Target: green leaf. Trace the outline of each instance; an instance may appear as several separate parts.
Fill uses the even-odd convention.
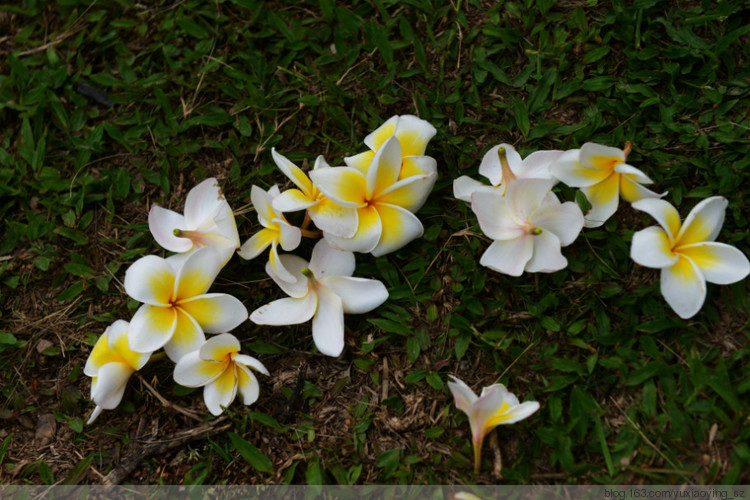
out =
[[[62,481],[60,484],[65,485],[77,485],[84,476],[88,470],[93,460],[94,455],[89,455],[76,464]],[[80,430],[75,432],[81,432]]]
[[[228,433],[233,446],[252,467],[261,472],[273,472],[273,467],[272,462],[252,444],[244,439],[236,433]]]

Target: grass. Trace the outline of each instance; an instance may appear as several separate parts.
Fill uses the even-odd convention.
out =
[[[308,326],[265,328],[247,322],[233,332],[270,370],[257,403],[248,409],[235,402],[227,415],[232,429],[144,458],[124,480],[133,483],[627,483],[747,483],[750,478],[750,338],[747,282],[709,288],[708,301],[696,318],[684,322],[671,312],[658,291],[658,273],[636,266],[628,257],[631,234],[653,222],[625,205],[601,228],[587,231],[565,252],[571,265],[559,273],[508,278],[479,267],[478,258],[487,245],[469,208],[452,198],[452,179],[476,173],[482,153],[499,142],[513,143],[524,155],[539,149],[571,149],[590,141],[615,146],[634,143],[629,162],[645,171],[684,215],[702,198],[716,194],[730,199],[721,239],[749,253],[747,187],[750,183],[750,33],[745,2],[574,1],[436,2],[425,0],[337,3],[330,0],[277,6],[253,0],[162,2],[150,8],[133,1],[24,0],[0,7],[0,411],[0,483],[95,483],[152,441],[193,429],[197,422],[162,405],[144,383],[134,377],[120,407],[86,428],[89,381],[81,372],[95,339],[115,318],[129,319],[137,306],[122,290],[123,271],[139,256],[160,252],[147,231],[146,216],[152,203],[180,210],[187,190],[209,175],[218,177],[234,210],[247,208],[251,186],[286,182],[269,157],[272,146],[302,164],[323,153],[333,165],[364,149],[362,138],[392,114],[418,114],[439,129],[427,152],[438,160],[440,177],[420,216],[426,236],[382,259],[358,254],[357,275],[382,279],[392,298],[371,315],[347,317],[347,347],[339,360],[314,355]],[[483,473],[472,473],[469,425],[445,387],[448,374],[456,374],[476,389],[499,380],[520,396],[539,400],[543,408],[528,421],[496,431],[504,463],[501,478],[492,473],[493,449],[485,445]],[[263,273],[263,262],[232,260],[213,289],[238,295],[250,310],[282,295]],[[171,362],[151,362],[140,375],[168,401],[207,416],[199,392],[178,387],[171,381]],[[237,218],[243,241],[258,228],[254,213]],[[574,199],[573,189],[561,188],[563,198]]]

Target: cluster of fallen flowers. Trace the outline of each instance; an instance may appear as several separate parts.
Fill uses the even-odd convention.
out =
[[[241,342],[229,332],[248,319],[258,325],[295,325],[311,321],[312,340],[320,353],[336,358],[344,349],[344,314],[369,313],[388,299],[388,291],[379,280],[354,277],[356,252],[381,256],[399,249],[423,234],[423,226],[415,214],[424,204],[437,178],[436,160],[424,154],[436,128],[415,116],[394,116],[363,140],[370,150],[344,159],[346,166],[331,167],[320,155],[309,175],[274,149],[271,158],[296,187],[282,192],[276,185],[267,190],[252,185],[251,198],[261,229],[241,245],[234,216],[215,179],[207,179],[187,193],[183,215],[157,206],[149,212],[149,229],[158,244],[173,254],[165,259],[151,254],[138,260],[125,272],[125,293],[142,304],[129,323],[119,319],[109,327],[95,344],[84,370],[92,378],[91,397],[96,406],[88,422],[93,422],[103,409],[113,409],[120,403],[129,377],[147,363],[152,353],[162,348],[175,365],[174,381],[187,387],[202,387],[206,407],[217,416],[239,395],[246,406],[256,401],[260,392],[254,372],[269,373],[259,360],[241,353]],[[555,272],[568,266],[560,248],[572,244],[584,227],[598,227],[616,212],[620,196],[656,219],[660,226],[646,228],[632,236],[631,258],[641,265],[662,269],[661,288],[666,301],[682,319],[697,314],[706,297],[705,281],[722,284],[737,282],[750,274],[750,263],[741,251],[716,241],[728,201],[718,196],[700,202],[681,225],[677,210],[643,185],[652,182],[642,171],[625,163],[628,151],[589,143],[573,151],[538,151],[523,159],[508,143],[495,146],[485,154],[478,171],[491,182],[490,186],[465,176],[454,180],[454,197],[470,203],[483,232],[494,241],[481,257],[480,264],[513,277],[528,272]],[[536,401],[521,402],[500,383],[484,388],[479,397],[465,383],[454,377],[448,384],[458,408],[467,414],[472,431],[475,471],[480,469],[483,438],[496,426],[520,421],[540,409]],[[287,296],[248,312],[244,304],[229,294],[208,292],[216,277],[235,252],[244,259],[254,259],[269,249],[265,271]],[[561,202],[552,190],[558,181],[580,189],[592,207],[585,215],[576,202]],[[289,253],[297,249],[303,237],[319,238],[308,261]],[[286,219],[284,213],[305,211],[304,222],[297,228]]]

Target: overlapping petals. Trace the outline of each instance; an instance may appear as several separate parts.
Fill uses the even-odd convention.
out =
[[[97,404],[87,423],[91,425],[104,409],[113,409],[118,406],[123,396],[129,378],[136,371],[141,369],[148,361],[152,353],[148,352],[141,353],[131,350],[128,343],[128,337],[129,323],[123,320],[117,320],[107,328],[98,340],[91,352],[84,368],[84,373],[92,378],[90,398]]]
[[[496,271],[518,277],[524,272],[553,272],[567,267],[567,259],[561,254],[561,247],[569,245],[576,239],[583,226],[583,214],[574,202],[561,203],[550,190],[555,181],[538,179],[518,179],[509,186],[504,197],[498,190],[476,190],[471,197],[473,210],[477,217],[482,231],[494,241],[480,259],[480,264]]]
[[[157,243],[169,251],[182,253],[206,246],[211,246],[221,255],[222,265],[226,263],[240,244],[236,223],[232,211],[215,178],[208,178],[190,190],[186,198],[184,215],[158,206],[152,207],[149,213],[149,228]]]
[[[569,186],[579,187],[586,196],[592,207],[585,217],[585,227],[599,227],[617,211],[620,196],[630,203],[647,198],[661,198],[664,194],[658,194],[644,187],[643,184],[651,184],[652,180],[640,170],[625,163],[626,155],[623,150],[594,143],[585,143],[582,148],[564,152],[550,167],[551,174]]]
[[[244,243],[238,252],[241,257],[248,260],[255,258],[267,248],[271,247],[269,254],[269,263],[275,272],[287,280],[291,281],[295,279],[283,266],[279,259],[277,247],[281,246],[285,251],[291,251],[297,248],[301,240],[301,233],[300,229],[289,224],[281,213],[277,212],[273,206],[273,200],[280,195],[278,187],[274,186],[267,192],[255,185],[251,188],[251,201],[258,214],[258,218],[263,228]]]
[[[294,255],[284,255],[280,257],[288,271],[297,279],[293,282],[285,280],[275,272],[270,265],[266,265],[266,271],[271,277],[290,297],[277,300],[258,308],[250,315],[250,319],[257,324],[270,325],[288,325],[304,323],[312,319],[312,330],[314,343],[320,352],[329,356],[340,356],[344,346],[344,313],[360,314],[371,311],[383,303],[388,297],[388,293],[381,281],[351,277],[355,267],[355,259],[353,253],[332,248],[325,240],[321,240],[315,246],[309,263]]]
[[[465,383],[456,377],[451,375],[452,382],[448,382],[448,386],[454,397],[456,407],[468,416],[472,433],[472,440],[475,462],[475,471],[479,471],[481,464],[481,453],[483,441],[487,434],[499,425],[505,425],[515,423],[528,417],[538,410],[540,406],[537,401],[528,401],[521,404],[517,397],[508,391],[504,385],[498,384],[483,388],[481,395],[477,396]]]
[[[742,280],[750,274],[750,262],[742,252],[727,244],[715,242],[723,224],[727,200],[718,196],[705,199],[696,205],[682,225],[676,209],[666,201],[658,199],[644,199],[633,203],[633,207],[646,212],[657,220],[659,227],[653,226],[637,232],[632,236],[631,257],[635,262],[644,266],[661,269],[661,292],[672,309],[683,319],[691,318],[701,309],[706,297],[706,282],[718,284],[729,284]]]
[[[177,362],[174,373],[174,378],[177,383],[189,387],[204,387],[204,402],[211,413],[216,416],[222,413],[223,407],[227,407],[232,403],[239,391],[244,405],[250,405],[259,398],[259,384],[254,371],[269,375],[264,365],[257,359],[240,353],[240,344],[236,337],[226,332],[211,338],[203,343],[199,348],[188,353]]]
[[[221,257],[210,247],[203,247],[186,256],[178,255],[165,259],[155,256],[147,256],[138,260],[127,270],[124,282],[126,293],[143,304],[136,312],[131,321],[128,338],[130,348],[137,352],[151,352],[163,347],[171,360],[177,361],[186,353],[196,349],[205,341],[204,332],[217,333],[231,330],[248,318],[247,310],[239,300],[224,293],[206,293],[222,267]]]

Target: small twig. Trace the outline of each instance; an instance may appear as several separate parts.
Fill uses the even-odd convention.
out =
[[[187,409],[169,401],[165,398],[154,388],[138,373],[135,374],[138,378],[146,387],[159,401],[164,407],[172,409],[200,423],[205,421],[193,412]]]
[[[493,474],[496,479],[502,479],[502,471],[503,467],[501,450],[498,443],[497,430],[490,433],[490,446],[493,451],[494,456],[493,467]]]

